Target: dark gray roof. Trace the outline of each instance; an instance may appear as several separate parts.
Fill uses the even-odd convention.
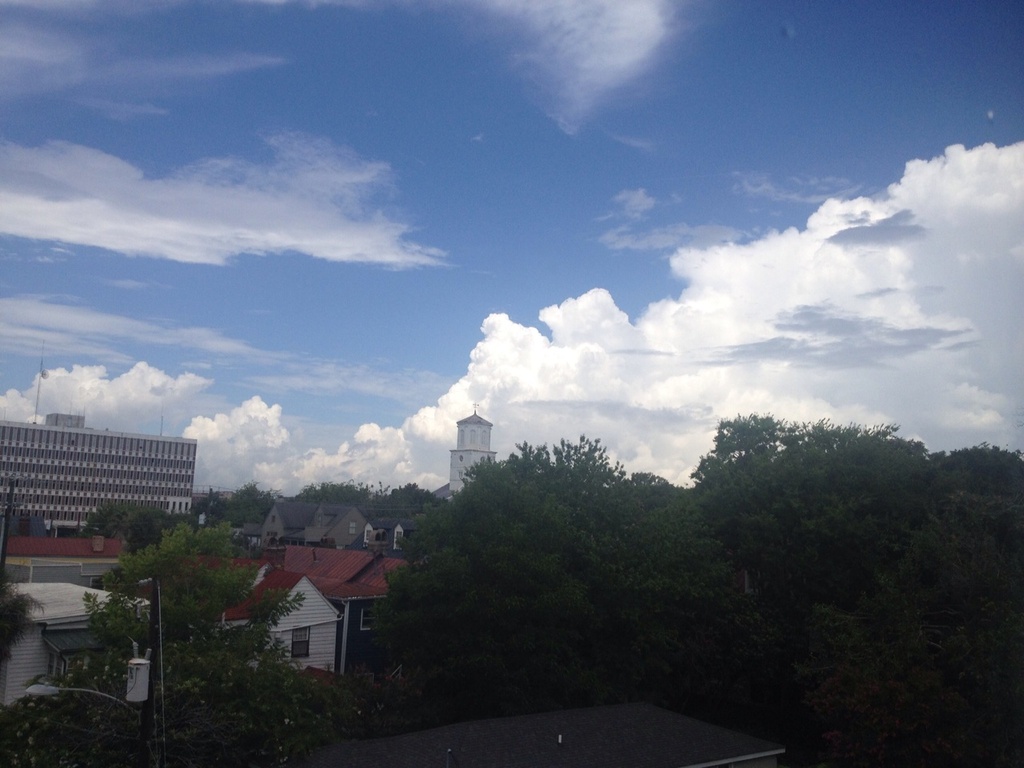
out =
[[[52,629],[48,628],[43,631],[42,636],[45,643],[59,653],[66,653],[84,650],[100,650],[104,647],[98,642],[89,629]]]
[[[467,722],[388,738],[341,743],[326,747],[293,764],[298,768],[426,768],[450,766],[509,768],[679,768],[722,765],[741,760],[783,754],[783,746],[660,709],[648,704],[627,704]]]
[[[302,529],[308,526],[313,519],[313,515],[319,504],[314,502],[307,502],[287,501],[278,499],[275,503],[271,511],[276,514],[282,531],[297,529]]]
[[[271,511],[277,515],[283,533],[288,534],[300,531],[312,526],[318,509],[322,511],[324,522],[323,529],[329,528],[337,517],[342,516],[353,510],[359,511],[359,508],[349,505],[312,502],[288,501],[278,499],[275,503]]]

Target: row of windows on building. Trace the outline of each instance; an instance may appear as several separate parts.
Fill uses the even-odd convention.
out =
[[[167,438],[153,438],[115,433],[87,431],[76,431],[9,424],[0,426],[0,445],[13,447],[44,444],[52,446],[75,447],[87,451],[135,452],[150,455],[159,455],[186,458],[194,458],[196,445],[194,441],[179,440]]]
[[[20,491],[15,487],[14,499],[15,503],[57,503],[44,501],[48,498],[77,495],[86,500],[87,504],[95,505],[98,500],[112,496],[155,499],[160,497],[177,496],[190,497],[191,489],[187,486],[157,486],[149,484],[113,483],[86,483],[66,481],[62,482],[40,481]]]
[[[146,481],[151,484],[158,483],[164,485],[190,485],[193,472],[186,470],[148,471],[110,467],[74,467],[13,461],[0,461],[0,473],[25,477],[57,479],[70,478],[80,481],[94,479],[109,480],[127,480]]]
[[[132,466],[144,466],[171,469],[185,469],[194,466],[194,458],[178,458],[156,457],[118,453],[98,453],[71,451],[59,449],[24,446],[0,446],[0,455],[14,460],[33,460],[79,466],[102,464]]]
[[[24,500],[15,503],[20,512],[43,515],[50,520],[75,523],[84,522],[88,513],[105,504],[116,504],[123,503],[156,508],[173,514],[189,512],[191,500],[186,498],[175,498],[157,497],[150,494],[106,493],[101,496],[92,497],[52,494],[33,494]]]

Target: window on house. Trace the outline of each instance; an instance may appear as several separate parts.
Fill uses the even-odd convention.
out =
[[[48,677],[54,679],[65,676],[67,669],[67,659],[58,653],[51,651],[48,654],[47,673]]]
[[[299,627],[292,630],[291,647],[291,657],[309,657],[309,647],[310,627]]]
[[[370,630],[374,628],[375,622],[375,616],[373,608],[365,608],[361,610],[360,629],[363,630]]]
[[[394,533],[393,548],[396,550],[402,550],[402,541],[404,537],[404,532],[401,527],[396,527]]]
[[[350,521],[349,526],[349,535],[355,535],[357,532],[357,522],[353,521]]]

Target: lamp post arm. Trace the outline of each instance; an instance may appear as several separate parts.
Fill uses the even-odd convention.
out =
[[[52,696],[64,692],[71,692],[86,693],[102,697],[115,702],[135,712],[139,711],[130,704],[114,696],[94,689],[70,687],[60,687],[43,684],[35,684],[27,687],[25,692],[32,696]]]

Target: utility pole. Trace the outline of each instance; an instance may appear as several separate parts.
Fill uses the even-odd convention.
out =
[[[152,768],[152,750],[155,716],[155,694],[154,679],[156,672],[160,667],[160,656],[162,649],[160,626],[160,584],[158,578],[154,577],[151,580],[151,592],[149,626],[149,634],[150,664],[147,696],[142,705],[137,755],[137,768]]]

